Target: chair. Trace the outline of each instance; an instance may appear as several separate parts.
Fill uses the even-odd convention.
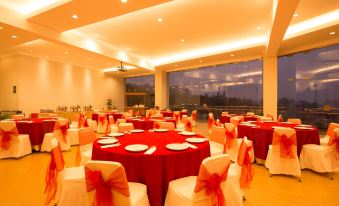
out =
[[[133,117],[132,113],[126,112],[123,113],[123,118],[126,119],[132,118]]]
[[[175,119],[177,126],[180,121],[180,111],[174,111],[173,114],[173,118]]]
[[[181,116],[181,120],[178,124],[177,122],[177,128],[180,129],[185,129],[185,127],[187,120],[187,115],[183,115]]]
[[[134,206],[149,206],[149,202],[147,194],[147,189],[146,185],[140,183],[132,182],[128,182],[126,176],[124,168],[121,164],[117,162],[107,161],[90,161],[86,163],[85,168],[86,187],[88,195],[88,205],[99,205]]]
[[[239,121],[240,122],[244,122],[244,116],[240,115],[236,115],[238,116],[234,116],[235,119],[236,117]]]
[[[293,124],[298,124],[298,125],[302,123],[301,120],[301,119],[294,118],[290,118],[286,121]]]
[[[196,126],[197,116],[197,110],[193,110],[191,114],[191,117],[192,127],[195,127]]]
[[[97,121],[91,119],[87,119],[87,122],[88,126],[92,128],[94,130],[92,131],[97,131]]]
[[[189,117],[190,118],[186,118],[185,125],[185,131],[193,132],[192,131],[193,128],[191,127],[193,127],[191,118]]]
[[[250,116],[254,116],[256,114],[253,112],[247,112],[246,115]]]
[[[315,171],[320,173],[324,173],[326,172],[332,174],[339,166],[339,128],[337,128],[333,131],[333,135],[331,136],[327,146],[323,145],[309,144],[303,145],[302,150],[300,156],[300,161],[301,169],[307,168]],[[333,175],[331,175],[331,179],[333,179]]]
[[[50,143],[51,153],[51,158],[48,165],[45,179],[46,183],[45,189],[46,197],[45,204],[57,204],[58,206],[79,205],[88,206],[85,177],[84,168],[83,166],[77,167],[68,168],[64,168],[64,164],[65,164],[61,148],[56,138],[53,138]]]
[[[210,135],[209,136],[209,140],[210,146],[211,156],[219,155],[223,154],[225,141],[225,131],[226,131],[224,127],[212,126]]]
[[[225,134],[226,140],[224,144],[223,153],[227,153],[232,161],[235,162],[237,158],[239,148],[237,138],[237,131],[235,125],[231,123],[225,123]]]
[[[259,120],[263,122],[269,122],[273,121],[271,117],[260,117]]]
[[[274,130],[272,143],[269,147],[265,165],[269,170],[270,177],[273,174],[281,174],[292,175],[298,177],[301,182],[301,171],[299,161],[297,154],[297,144],[296,133],[294,129],[290,128],[275,128]]]
[[[126,132],[134,129],[134,127],[132,123],[120,123],[118,126],[118,132],[123,132],[127,131]]]
[[[211,113],[208,113],[208,134],[211,134],[211,130],[212,126],[215,124],[213,113],[209,112]]]
[[[108,128],[108,122],[107,117],[105,113],[100,113],[98,114],[98,118],[97,133],[98,133],[102,134],[107,132]]]
[[[335,123],[330,123],[328,127],[328,129],[326,133],[325,137],[320,138],[320,145],[326,145],[324,146],[328,145],[329,140],[332,135],[333,137],[334,132],[334,129],[339,128],[339,124]]]
[[[92,128],[90,127],[87,127],[79,129],[79,146],[77,152],[76,161],[76,165],[84,165],[87,161],[91,160],[92,154],[93,141],[96,139],[96,135]]]
[[[44,137],[43,142],[41,146],[41,151],[43,151],[50,152],[52,148],[50,147],[52,139],[55,138],[58,140],[61,147],[62,151],[69,151],[70,149],[70,143],[68,137],[68,127],[69,127],[67,119],[60,119],[56,120],[53,133],[46,133]]]
[[[228,116],[229,114],[229,112],[223,112],[222,111],[221,116]]]
[[[68,136],[70,143],[70,145],[79,145],[79,137],[78,132],[79,134],[79,129],[84,127],[88,127],[88,124],[87,119],[84,114],[81,113],[76,117],[78,121],[76,122],[72,122],[71,126],[70,127],[67,132],[68,132]],[[73,123],[73,127],[72,125]]]
[[[221,205],[236,206],[242,205],[242,195],[237,178],[237,174],[234,174],[229,171],[230,161],[227,155],[221,155],[204,159],[200,167],[198,176],[191,176],[178,179],[171,181],[169,184],[165,202],[165,206],[193,205],[196,206]],[[214,181],[214,184],[209,183]]]
[[[234,117],[230,118],[230,123],[234,125],[235,127],[236,128],[237,128],[240,122],[241,121],[237,118]]]
[[[115,125],[114,117],[111,115],[109,115],[109,126],[110,130],[109,128],[110,132],[116,133],[117,131],[118,133],[118,128],[116,124]],[[122,120],[127,121],[125,119]]]
[[[116,124],[119,125],[121,123],[126,123],[126,119],[119,119],[121,118],[117,119]]]
[[[25,118],[25,115],[23,114],[19,114],[15,115],[12,115],[12,119],[16,120],[20,120]]]
[[[162,129],[175,130],[175,126],[173,122],[166,122],[163,121],[159,122],[159,128]]]
[[[32,149],[31,144],[29,137],[29,135],[23,134],[24,135],[19,135],[14,121],[0,121],[0,159],[13,157],[15,158],[19,158],[28,154],[32,153]]]

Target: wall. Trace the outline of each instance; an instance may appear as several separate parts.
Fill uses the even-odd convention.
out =
[[[49,108],[55,110],[58,105],[64,105],[69,106],[73,104],[78,104],[81,106],[88,104],[93,105],[95,109],[101,109],[105,106],[106,98],[112,98],[117,108],[122,111],[124,106],[124,83],[123,78],[107,76],[99,70],[83,68],[67,64],[50,61],[44,59],[27,56],[25,55],[18,54],[2,58],[0,62],[0,110],[18,109],[23,111],[27,114],[38,111],[42,108]],[[17,93],[13,95],[12,90],[13,85],[17,85]]]

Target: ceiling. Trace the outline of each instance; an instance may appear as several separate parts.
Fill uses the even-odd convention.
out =
[[[236,1],[228,0],[191,0],[128,0],[125,4],[120,0],[103,0],[97,1],[75,0],[32,0],[28,1],[16,0],[0,0],[0,57],[12,54],[18,53],[94,69],[104,69],[119,66],[121,61],[126,65],[130,65],[136,68],[125,72],[110,72],[115,76],[131,76],[152,73],[156,70],[171,71],[262,58],[266,55],[282,55],[304,50],[339,43],[339,0],[324,0],[320,1],[308,0],[240,0]]]

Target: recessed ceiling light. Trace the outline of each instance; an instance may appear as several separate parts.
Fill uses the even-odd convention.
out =
[[[298,17],[299,16],[298,13],[296,13],[292,16],[294,17]]]
[[[15,35],[10,36],[14,39],[15,39],[19,38]]]
[[[234,57],[234,54],[229,55],[232,57]]]
[[[157,20],[158,22],[162,22],[163,20],[163,19],[159,17]]]
[[[72,16],[73,19],[78,19],[79,18],[78,15],[74,14]]]
[[[182,42],[183,42],[186,40],[184,39],[179,40]]]
[[[122,3],[125,3],[129,0],[121,0]]]
[[[92,58],[88,58],[89,61],[92,61]]]
[[[176,64],[173,66],[177,67],[179,65]]]
[[[337,32],[331,32],[328,34],[333,35]]]
[[[68,51],[66,51],[63,53],[67,55],[68,53]]]
[[[199,63],[200,61],[200,63],[204,61],[200,60]]]
[[[255,28],[257,29],[255,30],[261,30],[261,27],[259,26]]]
[[[0,30],[4,28],[0,26]]]

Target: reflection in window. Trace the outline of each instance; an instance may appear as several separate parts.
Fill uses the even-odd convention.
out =
[[[169,104],[172,109],[184,108],[206,110],[206,112],[211,111],[217,116],[220,115],[221,111],[228,111],[232,113],[242,113],[256,110],[257,113],[261,113],[262,109],[262,60],[256,60],[252,61],[232,64],[227,64],[176,72],[171,72],[168,74],[169,88]]]
[[[154,107],[154,75],[149,75],[147,76],[141,76],[125,78],[125,82],[126,100],[126,105],[130,107],[133,106],[139,105],[143,105],[146,107]]]
[[[303,53],[298,53],[291,56],[283,56],[278,59],[278,99],[279,113],[286,117],[294,117],[301,118],[304,123],[313,124],[321,128],[326,129],[329,122],[338,122],[339,115],[335,114],[339,112],[339,97],[338,93],[339,85],[339,45],[318,49]]]

